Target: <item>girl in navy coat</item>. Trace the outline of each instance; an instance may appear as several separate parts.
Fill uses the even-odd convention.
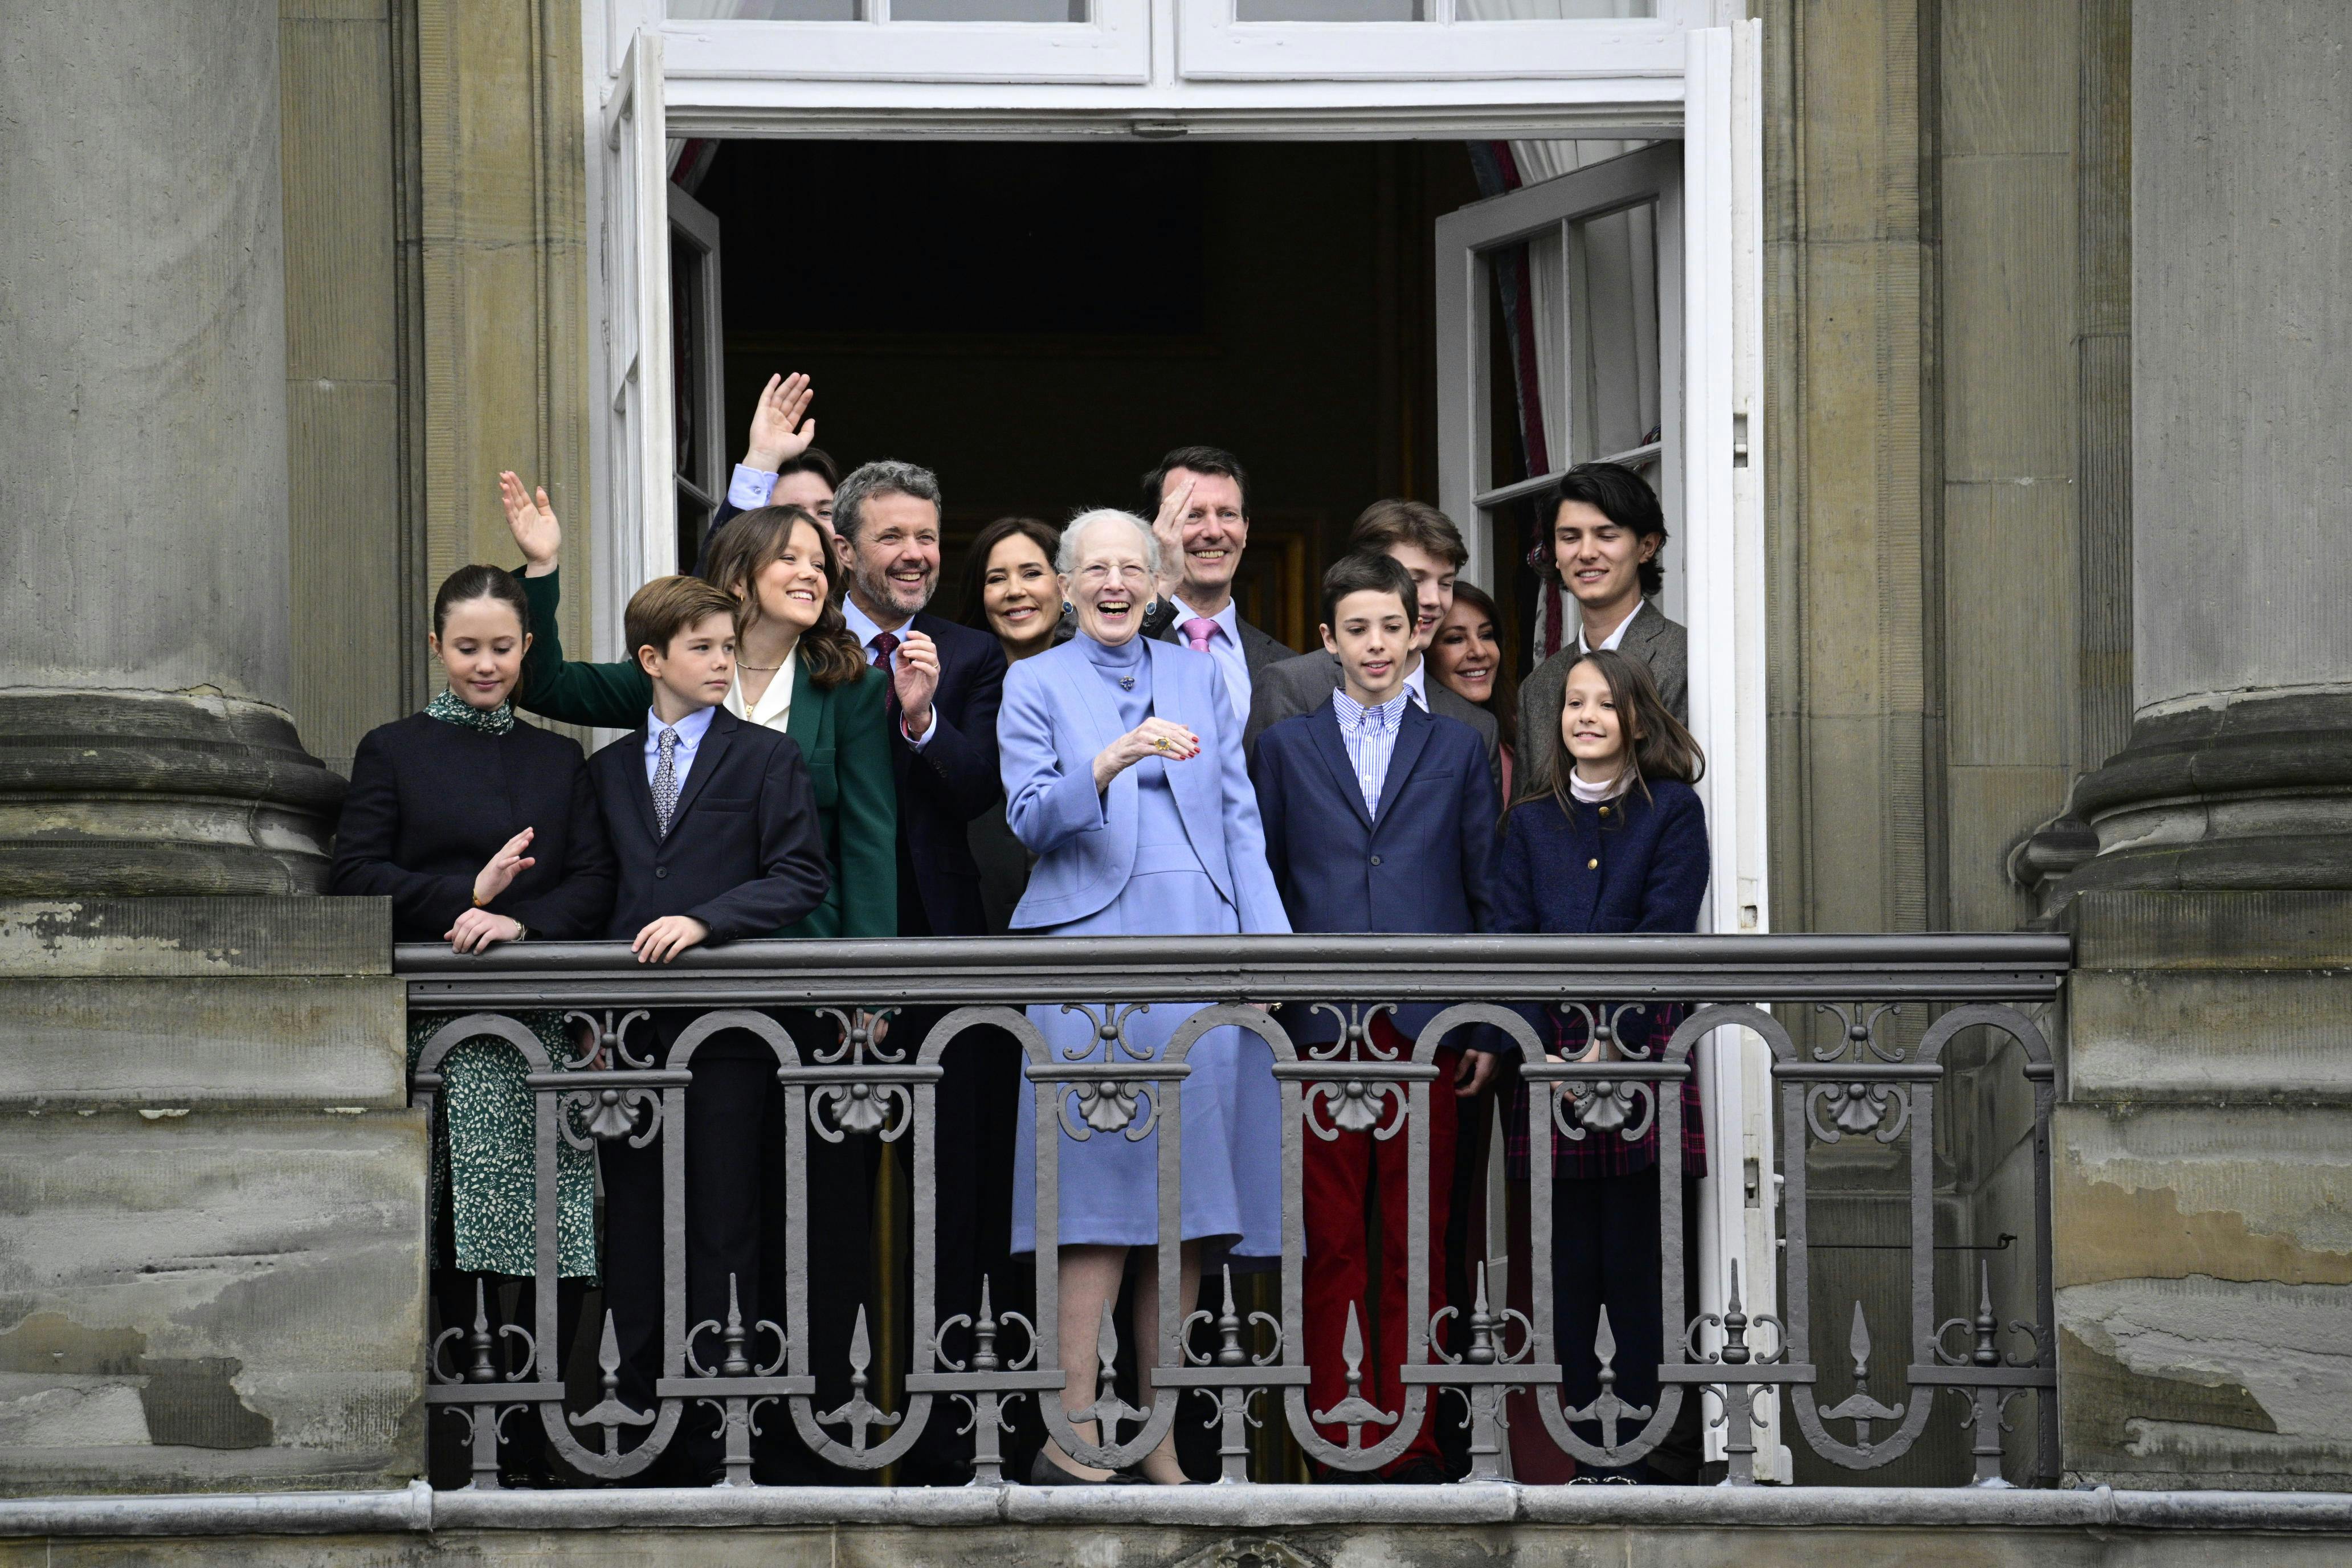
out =
[[[1704,808],[1693,786],[1705,766],[1698,745],[1665,706],[1644,667],[1618,652],[1589,651],[1569,671],[1555,722],[1562,745],[1547,777],[1530,778],[1506,819],[1494,877],[1496,931],[1556,934],[1688,932],[1695,930],[1710,872]],[[1616,1343],[1614,1392],[1627,1405],[1655,1406],[1664,1340],[1655,1119],[1649,1131],[1634,1144],[1596,1129],[1579,1141],[1554,1138],[1552,1226],[1556,1342],[1569,1409],[1587,1408],[1601,1393],[1593,1342],[1604,1305]],[[1683,1013],[1672,1005],[1627,1009],[1594,1005],[1595,1014],[1610,1016],[1627,1050],[1654,1058],[1670,1038]],[[1552,1007],[1537,1020],[1549,1054],[1561,1059],[1623,1050],[1591,1037],[1591,1022],[1581,1011]],[[1686,1083],[1683,1092],[1685,1173],[1702,1174],[1706,1153],[1695,1091]],[[1515,1175],[1528,1170],[1527,1094],[1522,1086],[1513,1109],[1510,1161]],[[1589,1441],[1601,1442],[1600,1422],[1577,1424]],[[1639,1462],[1616,1474],[1636,1481],[1649,1479]]]

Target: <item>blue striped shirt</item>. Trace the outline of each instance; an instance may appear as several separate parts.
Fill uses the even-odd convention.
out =
[[[1402,690],[1385,703],[1369,708],[1351,698],[1343,686],[1334,691],[1333,704],[1342,738],[1361,790],[1368,815],[1377,819],[1385,778],[1393,752],[1408,694]]]

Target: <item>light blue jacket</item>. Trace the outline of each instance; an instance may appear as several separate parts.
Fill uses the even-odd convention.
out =
[[[1097,793],[1092,775],[1093,757],[1126,731],[1102,677],[1088,659],[1083,640],[1075,640],[1013,665],[1005,684],[998,735],[1008,824],[1015,837],[1039,858],[1011,923],[1014,930],[1051,928],[1093,915],[1113,902],[1127,884],[1136,858],[1140,784],[1133,767],[1119,773],[1107,792]],[[1290,927],[1266,859],[1257,802],[1244,760],[1241,726],[1214,659],[1180,646],[1147,639],[1155,716],[1190,727],[1202,741],[1201,755],[1166,766],[1180,816],[1202,868],[1235,909],[1244,932],[1288,933]]]

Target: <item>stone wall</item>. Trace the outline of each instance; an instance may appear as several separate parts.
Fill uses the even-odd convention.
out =
[[[389,912],[383,900],[252,898],[0,903],[0,1494],[399,1486],[422,1466],[425,1151],[423,1117],[405,1107],[402,992],[390,972]]]
[[[2352,1489],[2352,1086],[2342,1068],[2352,1036],[2352,896],[2328,892],[2145,892],[2085,894],[2072,905],[2080,967],[2070,982],[2071,1060],[2054,1122],[2054,1225],[2064,1462],[2075,1477],[2115,1485]]]

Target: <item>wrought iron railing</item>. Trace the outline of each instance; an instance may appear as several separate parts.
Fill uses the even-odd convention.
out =
[[[1958,1400],[1976,1484],[2000,1485],[2012,1401],[2034,1399],[2025,1476],[2046,1484],[2057,1477],[2048,1154],[2053,1057],[2039,1021],[2070,962],[2064,936],[1053,939],[741,943],[646,968],[619,943],[530,943],[466,958],[426,945],[397,950],[411,1011],[441,1019],[412,1075],[413,1102],[430,1108],[448,1049],[482,1034],[502,1037],[527,1060],[536,1107],[538,1304],[511,1361],[481,1325],[445,1324],[432,1350],[428,1404],[467,1423],[474,1483],[497,1486],[499,1431],[512,1415],[535,1412],[550,1446],[585,1476],[621,1484],[647,1471],[694,1406],[722,1425],[727,1483],[751,1484],[751,1435],[763,1406],[780,1404],[812,1452],[849,1470],[881,1470],[943,1419],[970,1432],[977,1479],[1002,1481],[1008,1404],[1025,1398],[1070,1457],[1111,1469],[1139,1462],[1195,1395],[1210,1404],[1224,1481],[1244,1480],[1257,1395],[1276,1393],[1292,1439],[1313,1459],[1339,1470],[1372,1470],[1402,1453],[1449,1389],[1460,1398],[1474,1480],[1505,1476],[1506,1393],[1529,1390],[1549,1440],[1583,1467],[1622,1468],[1657,1449],[1687,1397],[1700,1398],[1734,1485],[1754,1482],[1759,1402],[1785,1396],[1809,1450],[1838,1469],[1877,1470],[1917,1445],[1944,1392]],[[1685,1301],[1681,1184],[1658,1183],[1665,1352],[1652,1407],[1617,1398],[1606,1321],[1593,1346],[1555,1345],[1550,1271],[1534,1267],[1527,1313],[1477,1295],[1431,1318],[1427,1215],[1412,1205],[1402,1408],[1308,1409],[1300,1175],[1306,1139],[1359,1126],[1407,1136],[1413,1192],[1426,1191],[1434,1051],[1483,1024],[1521,1045],[1532,1127],[1678,1148],[1694,1048],[1715,1030],[1745,1031],[1768,1049],[1783,1208],[1778,1314],[1744,1310],[1736,1263],[1719,1300]],[[787,1107],[790,1260],[783,1321],[687,1322],[683,1105],[698,1043],[740,1028],[770,1044]],[[1279,1315],[1197,1310],[1177,1289],[1181,1097],[1188,1049],[1209,1029],[1230,1024],[1265,1040],[1281,1089],[1283,1210]],[[1097,1444],[1085,1441],[1061,1409],[1055,1258],[1059,1130],[1075,1138],[1136,1135],[1159,1126],[1160,1296],[1149,1391],[1129,1407],[1103,1381]],[[930,1145],[943,1049],[982,1026],[1018,1040],[1036,1104],[1035,1310],[936,1317],[930,1259],[937,1215]],[[603,1326],[603,1397],[569,1404],[556,1350],[556,1151],[658,1136],[665,1149],[662,1370],[650,1413],[616,1399],[610,1319]],[[809,1137],[912,1140],[910,1360],[897,1409],[877,1405],[865,1319],[847,1345],[812,1343],[805,1158]],[[2031,1265],[1997,1302],[1989,1267],[1968,1281],[1977,1310],[1938,1317],[1936,1115],[1954,1040],[1975,1030],[2007,1038],[2032,1098]],[[1857,1138],[1908,1146],[1909,1300],[1897,1367],[1886,1367],[1859,1299],[1850,1303],[1850,1378],[1813,1364],[1807,1153]],[[1595,1061],[1547,1061],[1517,1003],[1568,1007],[1604,1029],[1625,1004],[1677,1003],[1687,1012],[1663,1050]],[[1083,1004],[1099,1013],[1108,1061],[1057,1060],[1023,1007]],[[1380,1004],[1444,1004],[1405,1056],[1383,1057],[1361,1026]],[[555,1063],[516,1014],[562,1010],[597,1040],[576,1062]],[[1123,1037],[1127,1008],[1192,1009],[1164,1052],[1140,1055]],[[1329,1045],[1297,1046],[1283,1024],[1336,998],[1353,1026]],[[948,1009],[923,1039],[877,1041],[866,1020],[910,1006]],[[833,1046],[805,1053],[771,1011],[809,1009],[836,1020]],[[1560,1397],[1563,1356],[1597,1358],[1601,1395],[1572,1411]],[[657,1061],[643,1024],[654,1007],[698,1013]],[[1548,1258],[1552,1232],[1550,1182],[1528,1184],[1533,1258]],[[821,1410],[817,1367],[848,1361],[852,1397]],[[1360,1370],[1360,1335],[1349,1333],[1349,1388]],[[959,1361],[944,1352],[950,1328],[970,1347]],[[1104,1368],[1116,1350],[1106,1313]]]

